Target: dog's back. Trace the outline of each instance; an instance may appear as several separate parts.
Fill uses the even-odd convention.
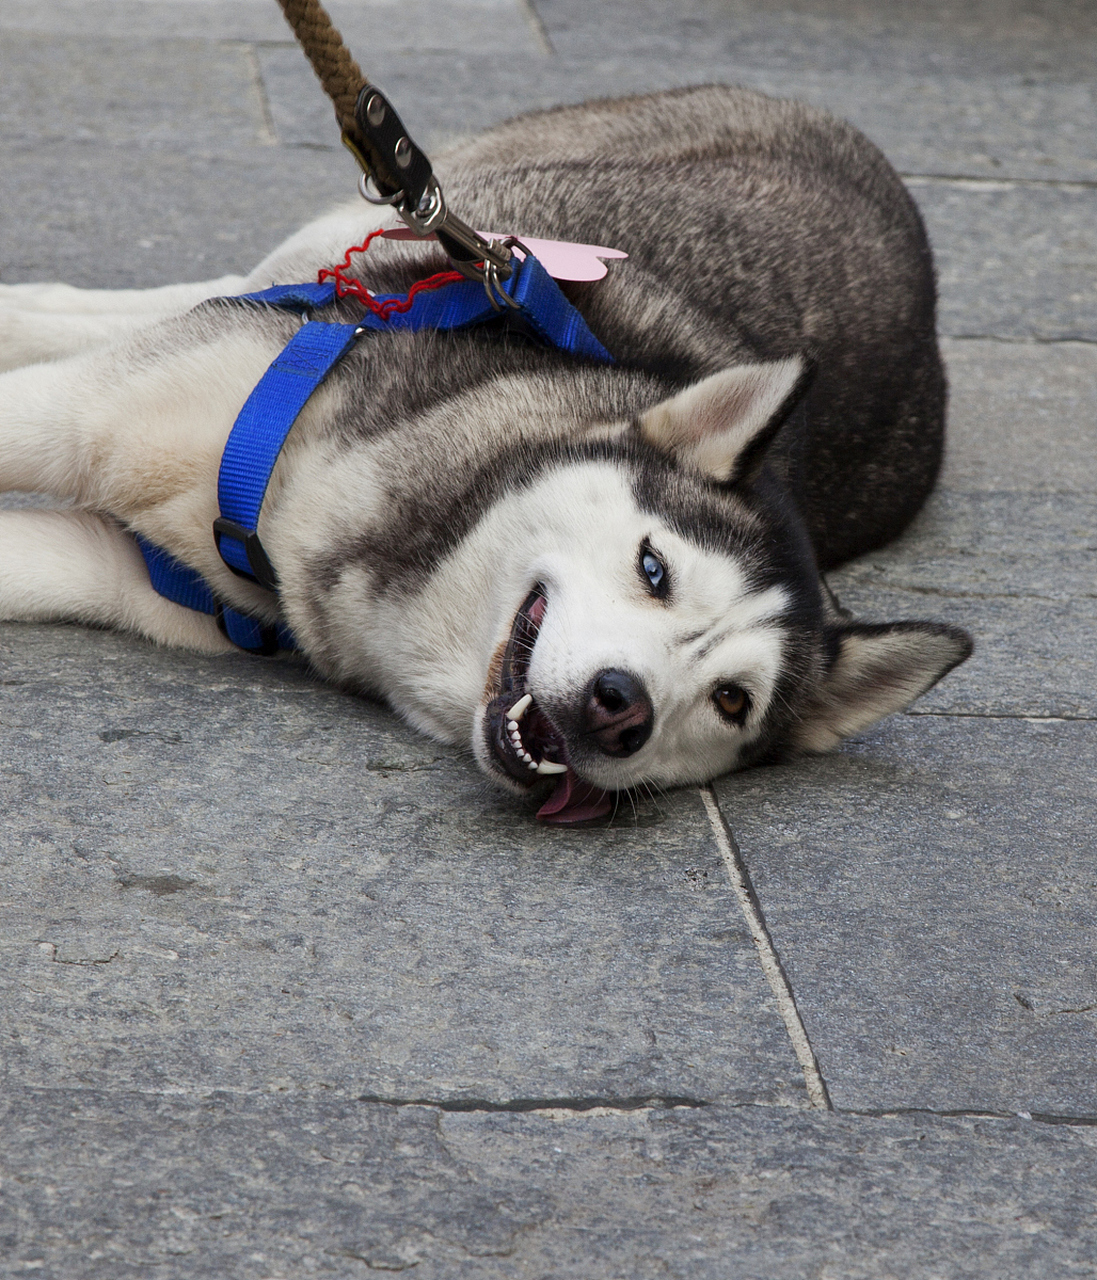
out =
[[[922,220],[905,188],[881,153],[855,129],[814,108],[738,89],[704,87],[648,97],[569,107],[509,122],[450,152],[439,165],[451,202],[482,227],[619,246],[631,255],[602,282],[570,290],[594,329],[620,360],[684,383],[738,360],[808,354],[817,370],[813,388],[776,449],[824,568],[894,538],[920,508],[936,477],[942,448],[946,389],[935,337],[935,282]]]

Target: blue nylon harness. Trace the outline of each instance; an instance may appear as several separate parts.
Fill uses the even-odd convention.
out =
[[[214,537],[221,559],[237,575],[276,592],[277,576],[256,533],[260,510],[277,458],[301,410],[331,370],[366,330],[459,330],[501,318],[479,282],[463,281],[417,295],[410,310],[383,320],[369,311],[352,325],[307,320],[264,374],[238,415],[223,452],[218,481],[219,518],[214,523]],[[612,364],[612,358],[539,262],[529,254],[501,286],[517,305],[501,314],[505,324],[557,349],[585,358]],[[272,626],[223,604],[198,573],[139,535],[137,541],[146,562],[152,586],[160,595],[185,607],[215,616],[224,634],[241,649],[264,655],[297,645],[285,625]],[[230,300],[294,310],[304,315],[335,300],[334,284],[283,285]],[[376,301],[402,300],[388,295]]]

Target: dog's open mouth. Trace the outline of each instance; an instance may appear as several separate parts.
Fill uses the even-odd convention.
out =
[[[578,778],[570,764],[564,738],[526,688],[530,661],[547,605],[543,588],[539,585],[532,590],[517,613],[503,657],[499,680],[499,692],[486,709],[486,730],[491,751],[504,773],[528,788],[547,779],[555,778],[555,789],[536,814],[543,821],[556,824],[574,824],[604,817],[614,810],[614,794]]]

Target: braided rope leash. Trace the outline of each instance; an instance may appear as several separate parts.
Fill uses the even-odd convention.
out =
[[[277,0],[332,104],[343,141],[364,172],[359,191],[375,204],[391,204],[418,237],[437,236],[453,265],[465,277],[481,281],[499,307],[512,305],[508,293],[500,287],[514,269],[509,243],[487,241],[448,209],[427,157],[415,144],[386,96],[367,80],[319,0]],[[371,181],[379,197],[370,194],[366,181]]]
[[[369,83],[322,4],[317,0],[278,0],[281,9],[333,106],[344,144],[352,153],[365,174],[386,194],[399,191],[402,185],[361,127],[356,112],[361,94]]]
[[[359,95],[367,80],[319,0],[278,0],[281,8],[334,107],[337,121],[342,131],[350,133],[356,131],[355,108]]]

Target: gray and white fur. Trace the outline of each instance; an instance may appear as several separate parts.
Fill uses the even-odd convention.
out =
[[[935,480],[942,450],[946,388],[935,336],[935,278],[924,228],[908,193],[881,153],[853,128],[815,109],[742,90],[708,87],[558,109],[515,119],[453,150],[435,165],[451,206],[472,224],[492,231],[616,246],[630,254],[597,283],[563,287],[618,363],[598,366],[493,330],[368,334],[306,406],[275,469],[258,530],[282,583],[277,597],[230,574],[212,539],[219,457],[238,409],[298,325],[295,316],[231,300],[232,294],[315,278],[383,220],[359,201],[311,223],[246,276],[148,291],[81,291],[62,285],[0,285],[0,456],[0,486],[73,498],[73,510],[0,512],[0,617],[70,620],[129,629],[158,642],[211,652],[230,648],[212,620],[156,596],[131,533],[139,532],[195,569],[235,608],[288,623],[317,670],[345,687],[381,696],[422,732],[472,748],[488,773],[516,790],[555,784],[558,821],[591,816],[602,792],[694,782],[798,750],[824,750],[911,702],[972,651],[965,632],[934,622],[859,625],[837,608],[819,572],[894,538],[918,511]],[[354,268],[375,292],[398,292],[446,264],[434,245],[378,241]],[[317,318],[353,319],[347,302]]]

